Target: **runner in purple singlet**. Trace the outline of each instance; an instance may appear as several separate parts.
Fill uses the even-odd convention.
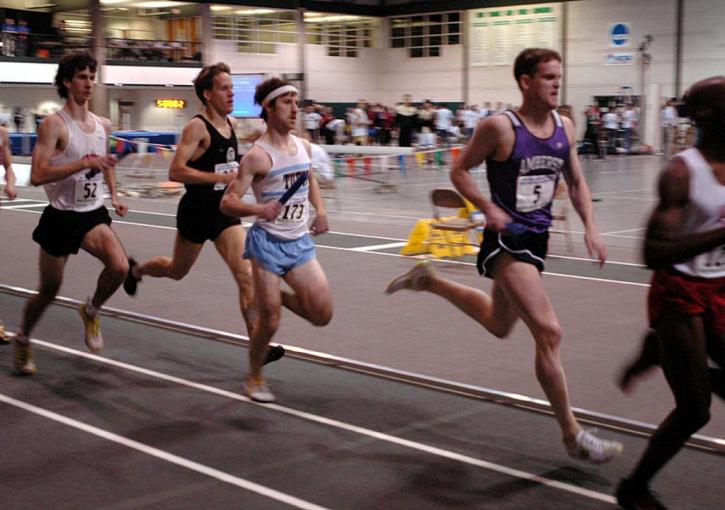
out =
[[[584,225],[587,250],[603,264],[606,258],[606,248],[593,221],[591,198],[576,155],[575,134],[571,119],[560,117],[556,111],[561,77],[561,57],[557,52],[546,49],[526,49],[518,56],[514,65],[514,75],[523,97],[521,108],[485,118],[477,127],[472,139],[452,168],[451,180],[459,192],[485,214],[487,222],[477,264],[480,273],[494,280],[491,295],[443,278],[435,272],[428,261],[422,262],[388,284],[387,293],[404,289],[432,292],[446,299],[499,338],[507,337],[519,317],[525,322],[535,339],[536,376],[549,400],[563,435],[563,441],[569,455],[596,463],[609,461],[622,451],[622,443],[602,439],[580,426],[571,409],[565,375],[560,358],[561,326],[544,287],[540,273],[544,268],[551,217],[551,205],[559,178],[562,174],[568,185],[570,197]],[[486,161],[491,200],[482,195],[468,171]]]

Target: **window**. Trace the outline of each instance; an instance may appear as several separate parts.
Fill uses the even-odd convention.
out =
[[[229,6],[212,6],[212,31],[214,39],[234,41],[236,50],[243,53],[257,53],[272,54],[277,53],[277,44],[293,44],[297,42],[296,12],[291,11],[256,8],[237,8]]]
[[[449,12],[440,14],[420,15],[391,18],[389,22],[390,29],[389,38],[389,47],[394,48],[408,48],[408,54],[410,58],[441,57],[441,45],[456,45],[461,43],[460,12]]]
[[[320,44],[326,46],[326,52],[328,56],[343,57],[357,57],[359,53],[359,48],[375,48],[375,34],[379,33],[380,19],[356,16],[314,12],[305,12],[304,18],[305,22],[305,31],[308,35],[307,42],[311,44]],[[309,34],[316,34],[311,38]]]

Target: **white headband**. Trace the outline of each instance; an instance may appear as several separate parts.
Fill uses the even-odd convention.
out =
[[[295,93],[299,94],[297,88],[292,85],[284,85],[270,92],[262,101],[262,105],[265,106],[272,100],[281,95],[288,93]]]

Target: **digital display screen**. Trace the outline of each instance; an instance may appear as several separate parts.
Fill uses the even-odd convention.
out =
[[[182,99],[156,99],[156,108],[175,109],[182,109],[186,107],[186,101]]]
[[[261,106],[254,104],[255,87],[264,80],[264,75],[260,74],[245,74],[243,75],[232,75],[234,97],[233,102],[233,110],[231,114],[234,117],[259,117],[261,110]]]

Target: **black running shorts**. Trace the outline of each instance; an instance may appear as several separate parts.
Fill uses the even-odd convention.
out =
[[[187,192],[180,200],[177,211],[177,229],[181,237],[193,243],[201,244],[208,240],[214,240],[228,227],[241,224],[240,219],[222,214],[219,208],[220,196],[199,195]]]
[[[548,231],[542,233],[526,232],[519,234],[514,234],[507,231],[497,232],[489,229],[485,229],[477,261],[477,267],[480,274],[492,279],[497,257],[503,250],[517,259],[535,265],[540,272],[544,271],[544,265],[547,252],[549,235]]]
[[[43,250],[54,256],[59,257],[78,253],[83,239],[88,232],[99,224],[110,225],[112,221],[105,206],[86,212],[82,212],[59,210],[49,205],[44,209],[39,222],[32,235],[33,240],[39,244]]]

